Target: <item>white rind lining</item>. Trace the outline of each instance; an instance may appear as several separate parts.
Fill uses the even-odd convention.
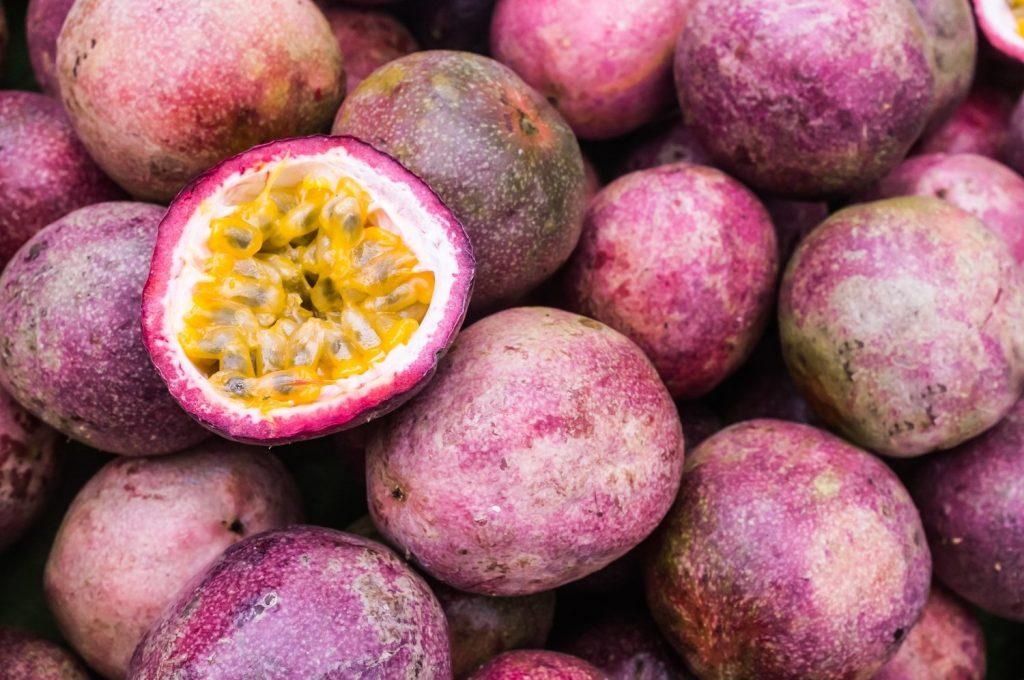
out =
[[[984,17],[979,17],[979,22],[983,22],[1003,40],[1018,46],[1024,49],[1024,38],[1017,30],[1017,20],[1013,13],[1007,0],[981,0],[980,4],[984,9]]]

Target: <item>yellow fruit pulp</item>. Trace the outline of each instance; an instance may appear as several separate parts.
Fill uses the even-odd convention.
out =
[[[1018,34],[1024,36],[1024,0],[1008,0],[1008,4],[1016,21],[1016,26]]]
[[[220,389],[233,398],[263,410],[315,402],[326,384],[367,371],[397,347],[409,341],[427,312],[434,291],[434,274],[425,270],[400,236],[385,228],[367,193],[350,178],[333,181],[310,175],[294,186],[274,187],[275,173],[271,173],[263,190],[257,197],[212,220],[207,243],[211,253],[203,268],[204,277],[192,290],[192,306],[178,339],[187,356]]]

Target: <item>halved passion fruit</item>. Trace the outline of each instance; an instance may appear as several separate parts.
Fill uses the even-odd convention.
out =
[[[272,444],[319,436],[360,424],[396,407],[422,385],[461,326],[471,291],[475,265],[469,241],[461,225],[431,189],[394,159],[353,138],[320,136],[274,142],[237,155],[196,180],[175,199],[161,225],[143,301],[143,336],[156,367],[181,405],[208,428],[233,440]]]
[[[991,45],[1004,55],[1019,62],[1024,62],[1024,0],[973,0],[978,23]]]

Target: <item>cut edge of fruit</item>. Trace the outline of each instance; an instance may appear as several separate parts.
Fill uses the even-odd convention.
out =
[[[1019,61],[1024,61],[1024,0],[974,0],[976,14],[979,25],[991,44],[1004,55]]]

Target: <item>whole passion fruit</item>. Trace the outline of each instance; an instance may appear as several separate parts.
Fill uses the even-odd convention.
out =
[[[163,209],[147,203],[111,202],[81,208],[46,227],[23,245],[0,277],[0,384],[37,417],[69,436],[100,450],[127,455],[152,455],[184,449],[209,435],[172,400],[151,362],[142,341],[139,320],[141,296]]]
[[[693,399],[709,392],[743,362],[760,337],[772,307],[778,269],[776,236],[770,217],[758,199],[742,185],[717,169],[680,163],[641,171],[621,177],[599,193],[588,209],[581,244],[571,261],[565,286],[572,309],[602,321],[631,338],[646,352],[674,397]]]
[[[324,10],[343,56],[346,74],[346,89],[349,94],[372,72],[384,64],[418,50],[418,45],[406,27],[391,15],[384,12],[350,7],[329,7]]]
[[[26,19],[26,36],[32,68],[37,82],[45,93],[59,96],[59,86],[56,75],[56,61],[57,39],[66,18],[75,0],[29,0]]]
[[[435,190],[464,225],[471,238],[479,269],[472,308],[477,311],[516,301],[556,271],[569,257],[578,240],[586,203],[586,186],[582,156],[576,138],[558,113],[539,95],[509,69],[486,57],[450,51],[420,52],[394,61],[377,70],[343,103],[334,126],[334,133],[351,134],[394,156]]]
[[[990,44],[1002,55],[1018,62],[1024,62],[1024,3],[1019,0],[973,0],[975,12],[979,26]]]
[[[0,389],[0,551],[4,550],[21,537],[38,516],[53,490],[58,466],[56,447],[57,433],[26,411],[5,392]]]
[[[608,680],[606,675],[599,669],[583,660],[563,653],[544,650],[523,650],[507,652],[493,659],[471,676],[470,680]]]
[[[758,419],[733,426],[709,438],[688,457],[681,490],[649,557],[646,576],[648,601],[656,621],[699,678],[867,678],[893,655],[924,607],[929,590],[930,560],[920,519],[909,495],[894,474],[877,458],[827,433],[805,425]]]
[[[462,324],[472,287],[475,264],[467,236],[453,215],[424,183],[388,156],[351,137],[310,137],[269,143],[237,156],[196,180],[174,201],[162,222],[143,299],[143,337],[155,365],[174,396],[188,412],[213,431],[236,440],[271,444],[319,436],[357,425],[396,407],[422,385]]]
[[[909,0],[860,0],[856,2],[769,0],[691,0],[675,55],[676,85],[684,114],[711,155],[728,170],[757,189],[788,197],[827,197],[864,189],[899,163],[922,131],[933,111],[935,85],[933,49],[917,11]]]
[[[619,333],[592,319],[547,308],[515,308],[487,317],[464,331],[422,395],[376,431],[367,451],[367,486],[371,514],[380,532],[435,577],[461,590],[491,595],[522,595],[548,590],[596,571],[637,545],[653,530],[670,506],[678,486],[683,454],[683,435],[674,404],[650,362],[636,345]]]
[[[970,89],[974,78],[977,59],[977,33],[970,0],[912,0],[922,19],[924,27],[932,44],[935,66],[935,99],[929,127],[935,127],[942,124],[964,100]]]
[[[918,143],[916,151],[920,153],[972,153],[995,159],[1001,158],[1005,146],[1014,103],[1011,97],[1004,91],[982,86],[972,90],[966,99],[943,124],[925,134]]]
[[[1006,162],[1019,173],[1024,173],[1024,95],[1022,95],[1012,113],[1008,127],[1005,145],[1003,151],[1003,157]]]
[[[932,197],[908,197],[857,205],[836,213],[802,242],[790,262],[780,290],[779,317],[783,354],[796,384],[824,421],[858,444],[889,456],[914,456],[954,446],[987,430],[1008,412],[1024,389],[1024,284],[1020,270],[1005,243],[976,218],[948,203]]]
[[[342,56],[327,21],[312,0],[264,0],[256,6],[248,0],[197,2],[190,0],[80,0],[73,5],[58,39],[57,69],[63,102],[84,144],[102,168],[129,193],[146,200],[168,201],[193,177],[221,160],[264,141],[325,131],[345,92]]]
[[[24,632],[0,626],[0,675],[11,680],[89,680],[90,676],[74,656],[54,643]]]
[[[133,656],[128,680],[162,680],[168,678],[217,678],[221,680],[291,680],[295,678],[407,678],[447,680],[452,675],[444,613],[425,582],[386,547],[363,538],[325,528],[297,526],[253,536],[231,547],[183,592],[146,635]]]
[[[603,139],[619,136],[655,119],[671,108],[673,102],[672,57],[688,3],[681,0],[635,0],[628,2],[613,0],[498,0],[491,29],[491,51],[498,60],[508,65],[556,106],[580,138]]]
[[[229,546],[252,534],[296,523],[301,519],[297,488],[279,461],[265,451],[216,439],[187,452],[152,458],[118,458],[101,469],[76,495],[53,542],[44,577],[47,601],[65,637],[92,668],[109,678],[124,678],[133,651],[145,632],[188,582],[201,572]]]
[[[80,142],[59,102],[37,93],[4,90],[0,95],[0,172],[0,203],[4,208],[0,213],[0,270],[23,243],[45,226],[81,206],[121,198],[124,194],[96,165]]]

